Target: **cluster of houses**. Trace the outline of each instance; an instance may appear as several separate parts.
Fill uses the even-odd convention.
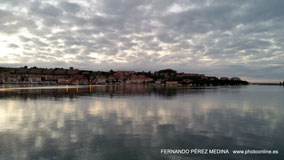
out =
[[[2,71],[0,69],[0,83],[5,84],[32,84],[55,85],[74,85],[78,84],[82,85],[97,84],[157,84],[172,85],[187,84],[191,84],[197,80],[205,80],[209,81],[224,80],[228,80],[241,81],[239,77],[234,77],[230,79],[226,77],[221,77],[220,79],[216,77],[208,77],[203,74],[187,73],[176,73],[176,71],[168,69],[152,73],[153,72],[120,71],[98,72],[74,69],[72,66],[68,69],[60,68],[40,68],[34,67],[30,68],[26,67],[21,67],[23,68],[19,68]]]
[[[70,68],[70,69],[57,68],[53,69],[45,69],[34,67],[30,68],[24,67],[23,68],[19,68],[8,72],[4,72],[0,73],[0,83],[19,84],[44,84],[48,85],[67,84],[89,84],[89,76],[91,72],[89,71],[81,71],[77,69]]]

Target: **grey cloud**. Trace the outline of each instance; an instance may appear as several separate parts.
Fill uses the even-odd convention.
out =
[[[31,38],[28,38],[24,36],[19,36],[19,39],[23,42],[27,42],[31,41]]]
[[[62,25],[60,17],[62,16],[62,10],[59,8],[53,5],[41,2],[42,1],[35,1],[29,5],[28,11],[28,15],[34,20],[35,20],[39,21],[43,23],[44,27],[53,27],[58,25]]]
[[[35,27],[35,26],[34,22],[28,19],[24,19],[24,18],[13,14],[13,12],[5,10],[1,10],[0,8],[0,28],[1,28],[0,32],[2,32],[10,34],[16,33],[22,28],[30,28]]]
[[[243,11],[243,15],[240,20],[245,22],[250,23],[257,21],[277,20],[281,20],[281,18],[283,22],[284,11],[283,10],[284,5],[283,1],[279,0],[275,0],[269,1],[262,0],[260,1],[252,1],[246,5],[242,11]]]
[[[174,43],[178,42],[176,39],[176,37],[170,34],[165,33],[161,33],[157,36],[159,40],[165,43]]]
[[[64,10],[65,11],[68,13],[75,13],[79,12],[81,8],[79,4],[73,3],[71,3],[67,1],[63,1],[63,3],[62,1],[60,5]]]
[[[0,17],[1,23],[5,23],[6,22],[15,20],[16,18],[11,12],[6,10],[0,9]]]
[[[41,40],[37,38],[33,38],[31,41],[36,45],[34,46],[41,47],[47,46],[49,45],[45,43]]]
[[[101,10],[106,13],[113,15],[125,15],[130,12],[134,10],[140,5],[144,3],[146,3],[146,1],[134,0],[115,0],[117,1],[109,0],[104,0],[106,1],[101,1],[101,6],[102,6]],[[127,15],[130,16],[132,15]]]
[[[13,44],[9,44],[9,48],[19,48],[19,46],[15,44],[11,43]]]
[[[41,15],[45,16],[56,17],[60,16],[62,13],[62,11],[56,7],[52,5],[45,5],[41,8],[39,8],[34,11]]]
[[[110,27],[116,29],[122,29],[123,25],[123,20],[120,16],[119,18],[115,17],[116,18],[108,17],[96,16],[91,19],[91,23],[92,21],[94,26],[95,25],[97,27]]]

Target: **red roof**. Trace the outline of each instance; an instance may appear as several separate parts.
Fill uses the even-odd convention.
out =
[[[41,74],[42,73],[42,69],[32,69],[28,72],[31,74]]]
[[[71,75],[76,74],[80,73],[79,72],[79,70],[77,69],[71,69],[67,71],[67,74]]]
[[[18,70],[15,72],[18,74],[27,74],[29,70],[27,69],[22,68]]]
[[[194,73],[180,73],[182,74],[177,74],[177,77],[193,77],[202,76],[200,74]]]
[[[42,74],[52,74],[53,73],[53,69],[44,69],[42,72]]]
[[[66,74],[67,70],[65,69],[56,69],[54,72],[54,74],[61,75],[62,74]]]

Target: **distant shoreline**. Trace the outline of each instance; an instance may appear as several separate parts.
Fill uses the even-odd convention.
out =
[[[21,84],[58,85],[79,85],[102,84],[116,84],[120,85],[137,84],[146,84],[161,85],[174,86],[179,85],[202,86],[243,85],[247,85],[249,82],[241,80],[242,79],[238,77],[224,77],[206,76],[205,74],[193,73],[183,73],[185,72],[178,73],[177,71],[170,69],[165,69],[153,72],[149,71],[150,72],[139,72],[128,70],[119,70],[115,71],[111,70],[108,72],[99,71],[83,70],[75,69],[71,66],[69,69],[59,68],[37,68],[36,66],[29,68],[26,66],[19,68],[6,68],[0,67],[0,84]]]
[[[249,83],[252,85],[268,85],[279,86],[283,86],[283,84],[277,83]]]

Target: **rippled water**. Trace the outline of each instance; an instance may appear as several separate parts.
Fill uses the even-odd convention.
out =
[[[152,159],[252,159],[284,159],[284,88],[279,86],[254,86],[232,87],[210,87],[206,88],[172,87],[168,88],[145,86],[78,86],[44,87],[23,87],[1,86],[0,91],[0,159],[24,160],[29,159],[64,159],[68,160],[77,159],[99,159],[116,160],[139,159],[143,160]],[[161,149],[228,149],[230,154],[215,155],[201,154],[161,154]],[[231,150],[242,150],[249,149],[262,150],[260,149],[278,150],[279,154],[245,155],[234,155]]]

